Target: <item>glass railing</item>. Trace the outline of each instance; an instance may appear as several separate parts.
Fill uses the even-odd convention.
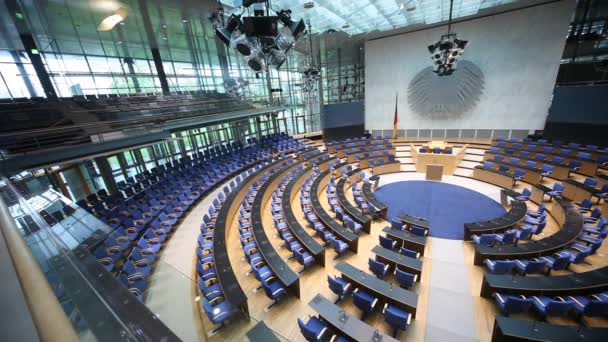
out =
[[[20,189],[4,178],[7,185],[0,190],[15,223],[45,275],[66,315],[80,339],[84,341],[117,341],[164,340],[201,341],[246,340],[246,334],[264,320],[264,316],[254,317],[238,313],[215,334],[216,327],[207,317],[204,309],[195,268],[198,227],[190,233],[184,225],[178,236],[175,231],[163,243],[163,247],[149,267],[144,264],[137,265],[141,278],[118,277],[137,241],[130,241],[106,224],[53,189],[44,187],[26,188],[23,184]],[[104,263],[104,255],[94,253],[100,248],[106,253],[118,253],[119,257],[114,262]],[[273,330],[274,335],[282,341],[289,340]],[[173,238],[180,248],[168,247]]]

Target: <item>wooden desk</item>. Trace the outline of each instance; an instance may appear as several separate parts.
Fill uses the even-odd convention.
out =
[[[509,342],[532,341],[573,342],[571,341],[605,341],[608,334],[608,328],[600,327],[575,326],[552,324],[544,322],[539,322],[535,320],[519,319],[512,318],[496,315],[492,336],[492,342]]]
[[[252,232],[258,246],[258,250],[279,281],[286,287],[288,291],[292,292],[300,299],[300,288],[299,275],[293,271],[272,245],[265,231],[262,221],[262,211],[270,199],[274,190],[278,184],[282,175],[297,167],[297,163],[293,163],[286,166],[284,166],[275,173],[264,183],[261,186],[254,198],[251,210],[251,218]]]
[[[402,246],[417,252],[422,256],[424,255],[426,241],[426,237],[415,235],[407,231],[397,230],[391,228],[387,226],[382,231],[391,239],[399,241]]]
[[[401,166],[400,162],[396,161],[394,162],[389,162],[376,166],[372,168],[372,173],[375,175],[400,172],[400,168]]]
[[[386,264],[389,264],[392,270],[396,268],[410,273],[418,275],[417,281],[421,281],[422,264],[421,260],[406,256],[398,252],[376,245],[371,251],[376,254],[376,260]]]
[[[328,324],[334,329],[340,332],[341,335],[347,336],[351,339],[357,341],[378,341],[397,342],[399,341],[390,336],[381,333],[376,329],[355,317],[321,295],[322,294],[318,294],[309,302],[309,306]]]
[[[565,187],[562,193],[563,197],[575,202],[579,203],[586,199],[590,199],[593,194],[598,191],[595,188],[586,186],[579,182],[570,179],[562,183]]]
[[[512,177],[500,172],[497,170],[489,170],[479,167],[475,167],[473,173],[473,178],[492,184],[508,189],[512,188],[513,182]]]
[[[462,148],[460,152],[456,154],[447,154],[425,153],[420,153],[414,145],[410,145],[412,158],[416,166],[416,172],[425,173],[427,168],[427,165],[432,164],[439,165],[443,165],[443,175],[451,175],[453,174],[464,157],[466,149],[466,145]]]
[[[426,180],[441,181],[442,181],[443,169],[443,165],[435,164],[428,164],[426,168]]]
[[[335,269],[342,274],[342,278],[346,281],[353,284],[354,289],[360,287],[377,298],[382,306],[386,303],[396,306],[407,311],[415,318],[416,314],[418,295],[414,292],[406,290],[378,278],[374,275],[365,272],[343,261],[335,266]]]

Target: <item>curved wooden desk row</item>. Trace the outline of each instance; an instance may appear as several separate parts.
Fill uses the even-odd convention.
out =
[[[514,294],[548,296],[583,295],[597,293],[608,290],[608,266],[586,272],[555,276],[523,276],[501,275],[485,273],[480,295],[489,298],[496,292]]]
[[[581,166],[579,172],[580,173],[593,176],[597,172],[598,168],[597,160],[589,159],[582,158],[575,155],[565,156],[558,153],[544,153],[541,151],[530,151],[530,157],[533,158],[537,153],[544,154],[548,157],[552,157],[555,156],[564,158],[564,163],[568,163],[572,160],[576,160],[581,162]],[[519,149],[508,147],[518,152],[525,151],[525,148]],[[504,154],[507,155],[506,151],[507,147],[499,147]]]
[[[517,143],[521,144],[524,150],[527,146],[533,145],[537,148],[533,151],[542,152],[544,147],[552,147],[554,153],[558,154],[560,150],[563,149],[571,150],[571,153],[585,152],[591,154],[594,159],[599,155],[608,155],[607,149],[601,150],[600,149],[593,151],[586,148],[582,146],[578,148],[572,148],[567,146],[567,144],[560,146],[554,146],[549,143],[545,144],[541,144],[537,142],[526,142],[520,141],[516,142],[510,141],[505,141],[508,148],[513,148],[512,145]],[[491,143],[492,146],[498,146],[500,140],[493,140]]]
[[[424,254],[426,242],[426,236],[421,236],[415,235],[407,231],[393,229],[388,226],[383,228],[382,232],[383,232],[390,238],[394,240],[398,241],[405,247],[420,253],[422,257]]]
[[[539,161],[532,158],[528,158],[522,157],[518,155],[500,154],[493,153],[489,151],[485,151],[483,158],[483,161],[490,161],[496,163],[495,159],[497,155],[505,156],[505,159],[512,157],[520,158],[520,162],[518,165],[524,166],[527,161],[532,161],[537,163],[537,165],[544,164],[553,166],[553,171],[549,177],[554,179],[561,180],[565,180],[569,178],[570,171],[567,164],[561,163],[560,164],[549,161]],[[515,165],[517,164],[509,164],[511,165]]]
[[[239,308],[249,317],[247,301],[247,297],[238,282],[229,260],[226,243],[227,239],[228,228],[231,227],[234,220],[238,214],[238,210],[242,201],[245,197],[247,191],[254,181],[260,177],[264,172],[277,165],[287,159],[283,158],[268,163],[253,174],[242,180],[233,191],[228,194],[224,203],[218,212],[218,214],[213,232],[213,251],[217,277],[227,302],[234,308]]]
[[[498,233],[506,230],[523,220],[527,213],[527,204],[523,201],[513,201],[509,210],[506,214],[501,217],[486,221],[469,223],[464,223],[464,239],[469,242],[472,238],[472,235]]]
[[[298,195],[300,191],[294,191],[294,189],[300,189],[306,178],[312,171],[312,166],[308,166],[296,174],[286,185],[281,201],[281,205],[286,222],[295,237],[306,250],[314,257],[316,262],[325,267],[325,251],[324,247],[314,240],[306,231],[304,227],[300,224],[293,211],[291,203]]]
[[[414,292],[402,288],[398,286],[394,286],[390,283],[380,279],[374,275],[363,271],[355,267],[348,263],[342,261],[335,266],[336,270],[342,274],[342,278],[346,281],[353,284],[353,288],[363,288],[367,292],[378,298],[380,302],[379,308],[385,303],[399,307],[404,310],[408,311],[414,319],[416,315],[418,295]]]
[[[492,342],[548,341],[557,342],[590,341],[596,341],[600,342],[605,341],[608,334],[608,328],[561,325],[547,323],[534,320],[515,319],[502,316],[496,316],[492,337]]]
[[[500,245],[492,247],[478,245],[476,248],[474,261],[475,265],[481,265],[484,259],[510,259],[531,258],[550,254],[566,247],[576,240],[583,228],[583,217],[574,204],[566,199],[560,198],[555,198],[556,203],[549,203],[546,208],[556,220],[561,227],[559,231],[554,234],[542,239],[516,245]]]
[[[319,199],[322,192],[327,186],[331,177],[331,171],[327,170],[317,176],[312,182],[310,190],[311,195],[310,197],[313,209],[313,210],[323,224],[338,238],[346,242],[351,250],[356,253],[358,252],[358,235],[349,230],[344,227],[325,210],[321,204]],[[341,168],[347,164],[343,162],[335,166],[336,169]]]
[[[347,199],[345,193],[346,189],[345,189],[347,182],[347,178],[341,178],[338,182],[336,186],[336,192],[338,199],[340,205],[349,216],[353,218],[353,220],[359,223],[363,226],[364,231],[369,234],[371,229],[371,219],[369,216],[365,215]],[[361,169],[357,168],[358,169],[354,169],[347,173],[348,182],[352,187],[352,184],[358,182],[360,179],[360,175]]]
[[[363,157],[365,153],[369,153],[369,158],[374,158],[383,157],[382,153],[387,152],[387,155],[384,155],[385,160],[390,155],[395,155],[396,151],[395,147],[387,145],[377,145],[372,148],[368,150],[352,152],[344,151],[338,151],[337,156],[341,158],[347,158],[348,163],[355,163],[358,157]],[[379,152],[380,154],[375,156],[372,154],[375,152]]]
[[[327,324],[344,336],[348,336],[351,340],[360,341],[370,341],[397,342],[398,340],[388,335],[381,333],[375,328],[347,312],[342,308],[318,293],[308,304],[323,320]]]
[[[299,166],[299,162],[293,162],[288,165],[281,168],[267,179],[260,187],[252,203],[251,210],[251,215],[252,231],[260,253],[277,278],[285,287],[288,291],[293,292],[299,299],[300,293],[299,275],[293,271],[281,256],[276,251],[272,245],[265,231],[262,221],[262,212],[268,202],[271,198],[273,191],[277,186],[284,174]]]
[[[420,282],[421,277],[423,262],[419,259],[414,258],[406,256],[400,253],[390,249],[387,249],[379,245],[373,246],[372,253],[376,253],[376,260],[384,263],[390,265],[392,271],[396,268],[410,273],[418,275],[416,281]]]
[[[507,189],[512,188],[513,184],[513,179],[514,175],[512,173],[500,171],[496,169],[489,169],[483,168],[480,164],[474,168],[473,173],[473,178],[488,183]]]
[[[362,190],[363,196],[370,206],[372,206],[381,218],[385,219],[387,214],[388,207],[376,198],[373,192],[377,187],[377,183],[379,179],[379,177],[375,175],[371,177],[370,176],[370,180],[375,182],[373,186],[368,182],[363,182]]]
[[[329,143],[325,143],[326,150],[330,153],[335,153],[339,150],[370,145],[376,145],[385,143],[389,143],[383,139],[371,139],[363,138],[356,141],[341,141]]]
[[[515,164],[510,163],[503,161],[498,161],[494,159],[486,160],[492,162],[497,170],[499,166],[504,166],[508,167],[508,172],[513,174],[517,168],[525,171],[523,178],[524,181],[533,184],[540,183],[542,170],[540,168],[525,166],[527,165]]]

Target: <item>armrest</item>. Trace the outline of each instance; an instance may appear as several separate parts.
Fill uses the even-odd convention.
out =
[[[384,307],[383,308],[382,312],[384,315],[386,308],[387,310],[388,304],[388,303],[385,303]]]

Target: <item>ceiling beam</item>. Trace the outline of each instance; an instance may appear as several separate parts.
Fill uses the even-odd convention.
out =
[[[350,25],[359,29],[362,33],[366,33],[366,29],[359,25],[354,22],[350,22],[332,5],[324,1],[317,0],[318,3],[324,8],[335,15],[343,20]]]
[[[383,16],[387,23],[393,27],[391,28],[397,28],[397,25],[393,22],[391,20],[384,11],[380,9],[380,7],[376,4],[377,0],[369,0],[369,1],[379,13]]]

